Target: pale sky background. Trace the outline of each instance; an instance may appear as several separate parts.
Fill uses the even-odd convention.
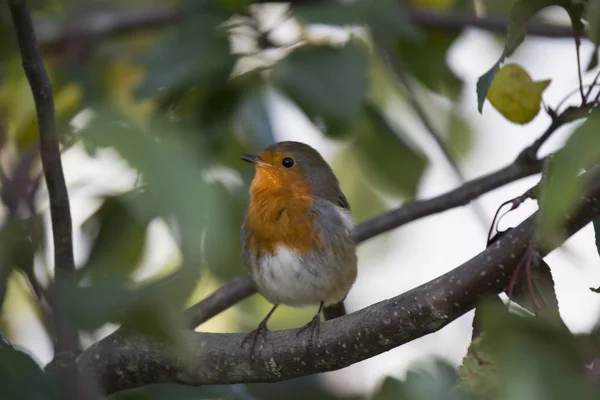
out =
[[[368,243],[359,249],[359,276],[346,301],[347,310],[353,311],[401,293],[430,280],[461,264],[483,250],[486,236],[471,207],[463,207],[416,221],[388,234],[392,244],[387,247],[387,252],[378,256],[369,251]],[[467,178],[474,178],[502,167],[513,161],[518,152],[538,137],[548,125],[549,119],[543,112],[529,125],[519,126],[509,123],[487,103],[482,116],[477,112],[475,90],[476,79],[495,62],[502,49],[490,34],[469,29],[453,47],[449,57],[450,65],[466,82],[462,105],[477,133],[473,151],[461,166]],[[458,365],[465,354],[470,339],[472,311],[440,331],[378,356],[338,371],[321,375],[327,383],[346,393],[368,393],[387,375],[402,376],[411,363],[432,356],[440,356]],[[555,251],[545,258],[553,271],[562,317],[574,332],[589,331],[596,322],[600,308],[600,297],[587,288],[600,286],[600,258],[595,250],[593,228],[589,225],[567,242],[569,252]],[[67,182],[70,186],[74,226],[79,226],[98,204],[93,201],[94,193],[124,189],[133,182],[136,176],[107,152],[101,158],[92,159],[75,147],[65,153],[63,160]],[[523,64],[535,80],[553,78],[544,96],[545,102],[555,106],[565,94],[577,87],[576,63],[573,40],[528,39],[510,60]],[[341,147],[323,138],[297,111],[273,94],[271,115],[278,140],[300,140],[317,148],[330,162]],[[454,176],[432,141],[428,140],[419,123],[413,123],[411,132],[424,146],[432,160],[418,191],[417,198],[427,198],[440,194],[457,186]],[[51,347],[27,311],[21,309],[18,315],[7,315],[16,326],[14,343],[29,349],[42,364],[51,358]],[[487,194],[479,200],[489,222],[501,203],[522,193],[537,182],[535,177],[522,180]],[[161,265],[173,255],[173,245],[160,223],[153,223],[146,252],[146,264]],[[529,201],[503,219],[501,228],[517,224],[537,208],[533,201]],[[558,131],[543,149],[544,155],[562,144],[574,125]],[[83,262],[88,250],[81,235],[75,234],[76,261]],[[583,65],[587,63],[592,50],[590,43],[584,42],[582,49]],[[405,118],[402,113],[392,117]]]

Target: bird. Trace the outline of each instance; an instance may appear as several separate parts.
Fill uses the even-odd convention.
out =
[[[320,314],[324,307],[342,305],[357,276],[357,263],[356,244],[352,237],[353,225],[350,206],[331,167],[315,149],[304,143],[292,141],[284,141],[270,145],[255,155],[242,153],[241,159],[255,166],[255,174],[249,188],[250,200],[241,229],[241,256],[246,270],[257,291],[274,306],[254,330],[247,334],[242,342],[242,347],[251,341],[253,353],[257,338],[268,331],[267,322],[279,305],[295,308],[301,308],[318,305],[318,312],[296,335],[310,329],[309,347],[313,337],[319,334]]]

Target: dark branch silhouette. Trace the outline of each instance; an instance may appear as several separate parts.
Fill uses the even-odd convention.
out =
[[[52,301],[54,305],[53,314],[55,334],[54,358],[51,364],[59,369],[64,392],[70,399],[87,399],[88,390],[79,385],[79,377],[74,361],[80,351],[77,331],[70,325],[65,313],[59,305],[63,301],[60,290],[55,288],[67,284],[72,279],[75,271],[72,237],[72,225],[68,193],[63,172],[57,129],[52,86],[44,66],[35,34],[29,8],[24,0],[9,0],[9,7],[22,60],[22,65],[28,80],[34,98],[39,132],[39,147],[43,171],[49,198],[54,251],[55,285]]]
[[[396,297],[380,302],[348,315],[322,323],[319,339],[314,347],[307,349],[305,340],[296,337],[297,329],[268,332],[265,341],[258,345],[252,358],[240,344],[245,334],[185,332],[182,347],[174,348],[136,335],[130,336],[118,332],[98,342],[83,353],[78,360],[79,367],[95,376],[108,393],[158,382],[173,382],[188,385],[227,384],[250,382],[275,382],[321,372],[336,370],[377,355],[440,329],[475,307],[480,298],[504,291],[517,264],[534,237],[537,215],[533,214],[525,221],[507,233],[495,243],[462,265],[431,281]],[[564,235],[569,237],[600,215],[600,175],[597,170],[584,174],[590,179],[579,210],[565,221]],[[552,250],[548,248],[541,251],[542,257]]]

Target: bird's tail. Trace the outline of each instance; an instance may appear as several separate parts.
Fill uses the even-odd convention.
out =
[[[346,310],[343,301],[336,304],[330,306],[324,307],[323,311],[323,315],[326,321],[341,317],[346,315]]]

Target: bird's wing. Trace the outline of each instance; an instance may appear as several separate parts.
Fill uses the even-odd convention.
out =
[[[349,211],[351,211],[350,205],[347,200],[345,196],[339,187],[337,189],[337,198],[336,205],[337,205]]]

